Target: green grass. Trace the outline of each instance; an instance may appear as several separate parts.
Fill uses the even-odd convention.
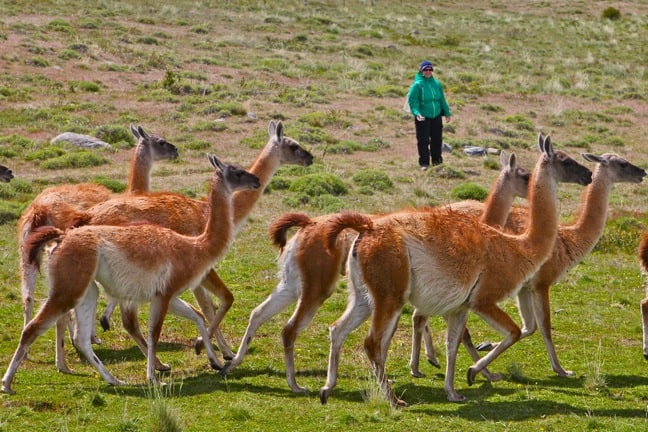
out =
[[[648,10],[641,0],[619,2],[615,10],[583,0],[527,2],[484,1],[422,2],[309,1],[306,8],[301,0],[216,2],[68,1],[16,2],[1,0],[0,40],[5,48],[0,55],[0,163],[11,167],[17,178],[0,188],[0,371],[4,372],[17,345],[22,325],[15,221],[34,196],[47,186],[68,182],[97,181],[119,191],[126,182],[133,141],[127,125],[138,124],[180,146],[180,160],[158,163],[153,171],[152,188],[204,196],[210,171],[204,154],[213,152],[227,161],[250,165],[267,141],[267,121],[281,118],[288,134],[316,156],[313,167],[281,167],[217,270],[236,298],[222,325],[226,339],[236,348],[245,330],[249,314],[275,287],[277,252],[266,237],[269,223],[285,211],[304,211],[313,216],[345,208],[375,213],[406,207],[452,203],[457,186],[473,185],[469,195],[489,188],[497,173],[492,160],[465,156],[462,146],[492,147],[516,153],[520,165],[531,168],[537,156],[535,145],[537,132],[551,133],[556,147],[571,154],[615,152],[648,169],[645,42],[648,38]],[[325,430],[631,431],[648,429],[648,380],[641,347],[642,333],[638,302],[645,295],[636,255],[637,241],[648,225],[648,184],[614,186],[607,226],[597,248],[551,290],[553,337],[561,362],[577,376],[563,379],[553,374],[539,333],[512,346],[489,367],[506,378],[490,385],[480,376],[471,388],[464,379],[470,360],[462,348],[458,358],[456,388],[469,399],[461,404],[445,402],[442,372],[422,363],[426,379],[411,378],[408,366],[412,307],[406,306],[388,355],[387,372],[396,393],[412,405],[397,411],[380,396],[361,344],[368,324],[351,334],[342,353],[339,384],[325,407],[316,393],[325,382],[329,326],[344,310],[346,298],[344,279],[296,344],[297,381],[312,391],[307,395],[293,395],[286,384],[280,333],[293,307],[261,327],[243,364],[224,379],[208,367],[206,356],[194,354],[191,343],[197,332],[191,324],[170,315],[165,322],[158,355],[174,369],[161,388],[146,385],[145,361],[114,315],[112,331],[98,334],[104,340],[95,352],[127,386],[110,387],[67,345],[68,360],[76,375],[58,374],[54,364],[54,330],[38,338],[14,379],[15,395],[0,395],[0,431],[297,430]],[[454,149],[441,166],[422,174],[417,168],[413,121],[402,109],[404,95],[421,60],[431,58],[454,114],[444,138]],[[114,151],[78,152],[48,145],[52,137],[67,131],[96,135],[114,144]],[[573,221],[582,187],[560,185],[561,220]],[[474,341],[496,341],[502,337],[473,315],[469,322]],[[430,320],[439,357],[444,365],[444,321],[437,316]],[[518,320],[514,300],[505,301],[502,308]],[[38,304],[46,297],[46,281],[39,279]],[[145,324],[147,308],[142,306],[141,321]]]

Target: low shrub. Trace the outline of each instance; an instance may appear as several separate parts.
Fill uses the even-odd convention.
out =
[[[70,153],[44,161],[39,166],[44,169],[58,169],[81,168],[104,165],[110,162],[107,158],[101,157],[93,153],[86,151],[79,151]]]
[[[488,190],[482,186],[474,183],[465,183],[459,185],[455,187],[451,190],[451,195],[453,199],[458,200],[463,200],[470,199],[480,201],[484,201],[488,194]]]

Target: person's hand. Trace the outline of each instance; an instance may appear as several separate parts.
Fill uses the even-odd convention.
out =
[[[424,116],[420,115],[417,115],[416,118],[417,121],[424,121],[425,117],[424,119]]]
[[[450,116],[446,116],[445,118],[445,122],[448,123],[452,122],[451,121],[451,117]]]

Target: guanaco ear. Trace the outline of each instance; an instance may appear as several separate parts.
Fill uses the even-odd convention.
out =
[[[581,153],[581,156],[586,160],[590,162],[599,163],[601,163],[603,160],[604,159],[591,153]]]
[[[541,152],[545,153],[548,157],[553,157],[554,153],[550,135],[547,135],[547,136],[543,138],[542,133],[539,133],[538,138],[538,146]]]
[[[268,134],[270,139],[274,138],[276,131],[277,126],[274,120],[270,120],[268,127]]]
[[[212,154],[208,154],[208,159],[210,163],[213,167],[218,169],[222,172],[224,172],[225,168],[225,164],[219,160],[216,156]]]
[[[149,139],[149,135],[148,134],[143,128],[140,124],[138,127],[138,131],[142,139],[148,140]]]
[[[507,155],[505,151],[503,149],[500,153],[500,157],[499,159],[500,163],[500,167],[504,168],[503,167],[508,163],[507,159]]]
[[[283,141],[284,131],[283,125],[281,121],[278,121],[276,127],[276,137],[277,143],[281,143]]]
[[[509,168],[511,171],[515,171],[517,163],[516,161],[516,157],[515,153],[511,153],[511,154],[508,160],[508,164]]]
[[[130,124],[130,130],[134,137],[138,139],[140,138],[140,137],[139,133],[136,128],[133,124]]]

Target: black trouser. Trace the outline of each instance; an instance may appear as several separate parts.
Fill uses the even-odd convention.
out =
[[[430,157],[433,166],[443,163],[442,154],[442,134],[443,128],[442,115],[432,119],[426,118],[422,121],[415,120],[415,125],[419,162],[419,166],[430,166]]]

